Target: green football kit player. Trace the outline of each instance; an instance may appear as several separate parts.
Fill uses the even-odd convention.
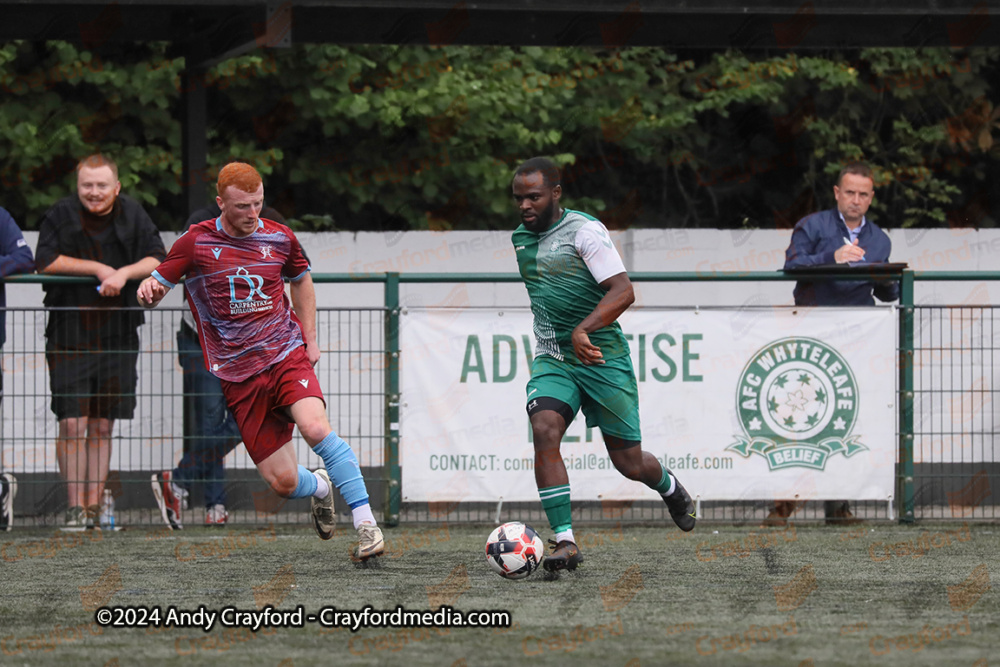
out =
[[[511,187],[522,223],[511,235],[519,270],[530,297],[536,346],[526,396],[535,452],[535,478],[543,508],[555,534],[554,549],[542,562],[546,571],[573,570],[584,560],[572,532],[569,478],[559,449],[562,438],[577,412],[583,410],[587,426],[600,428],[612,463],[624,477],[643,483],[660,493],[674,522],[685,532],[695,527],[695,508],[690,496],[674,475],[651,454],[642,450],[637,385],[626,340],[616,319],[634,302],[634,291],[622,261],[604,225],[593,216],[560,207],[561,177],[558,168],[547,158],[532,158],[517,167]]]

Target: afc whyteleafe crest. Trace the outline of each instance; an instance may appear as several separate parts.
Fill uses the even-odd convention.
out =
[[[726,448],[746,458],[757,453],[766,459],[770,470],[801,467],[823,470],[829,457],[840,452],[847,458],[869,448],[858,442],[860,435],[850,435],[856,420],[859,400],[855,378],[847,362],[835,349],[819,340],[795,337],[772,342],[754,354],[740,376],[736,400],[738,417],[744,433]]]

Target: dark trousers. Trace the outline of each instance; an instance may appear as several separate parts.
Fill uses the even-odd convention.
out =
[[[225,505],[224,472],[223,459],[241,440],[237,426],[227,407],[221,388],[220,381],[205,368],[203,354],[197,335],[183,323],[177,335],[179,362],[183,370],[184,456],[173,472],[176,483],[190,491],[192,481],[204,482],[204,497],[206,508],[219,503]]]

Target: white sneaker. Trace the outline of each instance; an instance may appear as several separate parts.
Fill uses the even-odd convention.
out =
[[[382,533],[379,527],[371,524],[361,524],[357,529],[359,541],[352,553],[352,559],[356,561],[366,561],[371,558],[381,556],[384,551],[384,541]]]
[[[212,526],[219,525],[217,526],[226,525],[228,518],[228,513],[224,505],[220,504],[215,504],[208,508],[205,521],[205,525]]]
[[[333,486],[325,469],[319,469],[314,472],[328,485],[328,494],[322,499],[311,496],[311,510],[315,528],[320,538],[324,540],[328,540],[332,538],[334,531],[336,518],[334,514],[333,491]]]
[[[0,531],[6,532],[11,530],[13,521],[13,502],[17,492],[17,481],[15,476],[11,473],[0,474]]]
[[[66,511],[64,524],[59,530],[71,532],[83,532],[86,528],[86,514],[85,509],[81,506],[71,506]]]
[[[180,502],[180,508],[183,510],[189,510],[189,499],[190,495],[189,492],[172,481],[170,482],[171,490]]]

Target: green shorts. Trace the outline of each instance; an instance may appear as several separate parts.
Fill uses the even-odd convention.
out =
[[[560,361],[551,356],[541,355],[534,358],[531,367],[531,378],[526,386],[527,401],[544,397],[553,398],[566,403],[575,415],[581,408],[586,418],[586,426],[599,428],[603,434],[630,441],[641,441],[637,383],[630,357],[624,356],[607,360],[605,364],[589,366]]]

